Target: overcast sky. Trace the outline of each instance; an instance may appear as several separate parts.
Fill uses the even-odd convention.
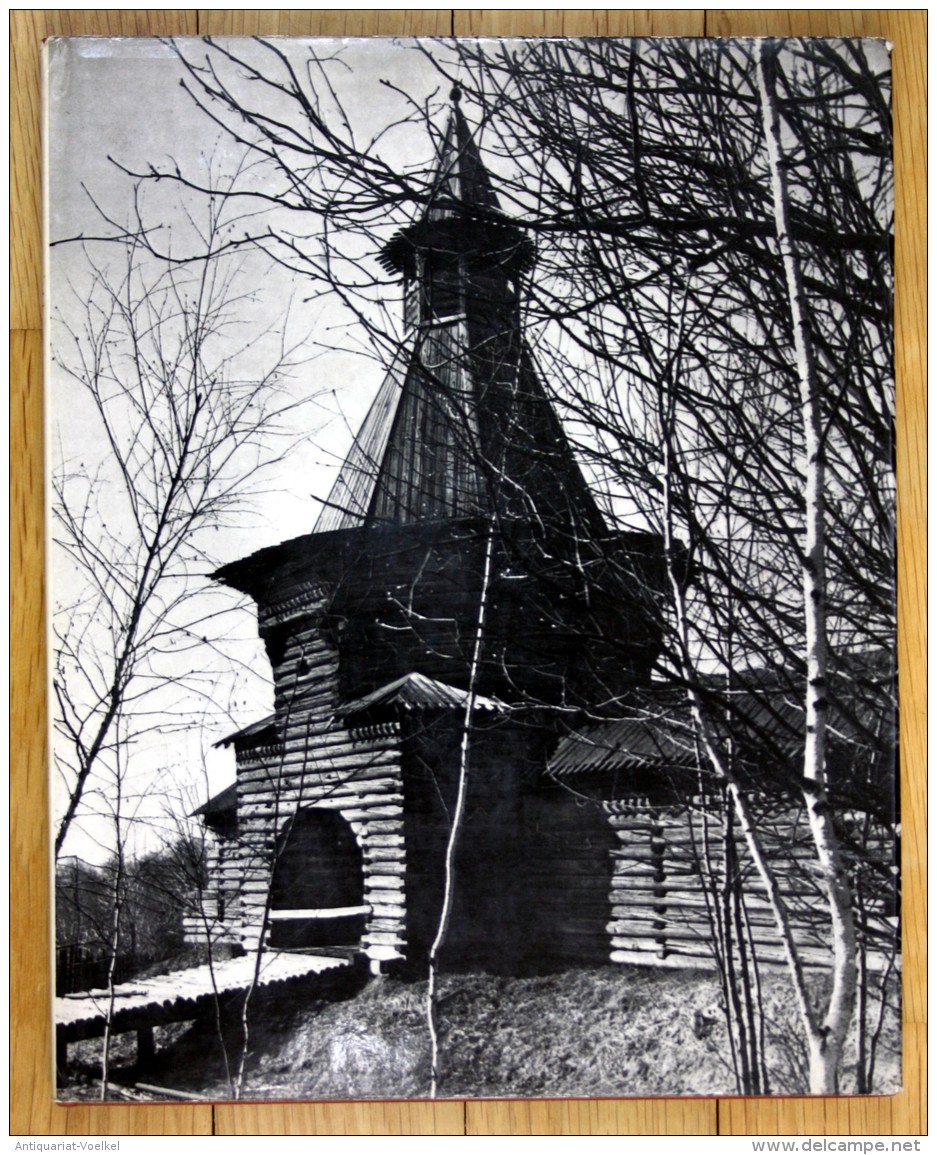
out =
[[[214,165],[235,164],[241,151],[198,109],[180,84],[183,71],[172,48],[156,40],[76,38],[52,40],[48,45],[47,232],[53,243],[81,235],[101,236],[104,226],[92,200],[113,218],[122,222],[131,208],[133,183],[113,162],[137,172],[174,164],[192,175],[204,171],[207,157]],[[268,268],[263,271],[262,300],[256,308],[276,325],[292,301],[291,332],[313,336],[308,355],[317,359],[294,375],[291,386],[297,398],[336,389],[335,411],[343,416],[322,427],[326,413],[318,406],[303,415],[316,442],[292,457],[281,473],[282,488],[265,503],[262,524],[252,526],[249,543],[232,542],[230,556],[309,531],[319,510],[310,495],[328,493],[332,471],[381,381],[382,367],[366,356],[351,359],[341,348],[330,356],[320,348],[335,325],[348,325],[349,317],[318,302],[304,302],[302,281]],[[421,104],[440,90],[440,78],[425,57],[404,42],[365,39],[332,42],[346,67],[333,69],[337,92],[360,141],[366,142],[407,113],[405,99],[381,81],[400,87]],[[51,251],[50,306],[70,314],[74,306],[66,283],[81,284],[88,264],[79,244],[56,244]],[[433,155],[433,143],[420,126],[408,126],[398,131],[381,146],[395,162],[426,164]],[[68,406],[68,432],[76,433],[75,389],[52,371],[52,437],[58,433],[57,414]],[[298,67],[309,54],[302,40],[281,40],[278,45]],[[236,49],[263,62],[263,49],[243,40]],[[145,194],[159,214],[162,191],[151,186]],[[341,333],[333,343],[346,346],[352,338]],[[199,52],[198,41],[184,45],[187,53]],[[93,249],[97,260],[108,250],[99,244]],[[440,97],[439,127],[447,117]],[[388,296],[399,290],[388,279]],[[313,231],[319,222],[310,219],[306,231]]]

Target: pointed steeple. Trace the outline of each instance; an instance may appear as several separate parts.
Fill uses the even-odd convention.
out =
[[[442,219],[448,216],[460,216],[479,210],[483,212],[498,211],[499,203],[489,175],[482,161],[479,150],[460,107],[461,91],[456,85],[450,94],[452,109],[438,159],[435,179],[424,219]]]
[[[495,508],[501,517],[544,527],[567,538],[604,535],[606,527],[542,385],[521,329],[521,280],[534,258],[534,247],[523,231],[501,212],[494,186],[460,106],[457,88],[424,212],[417,221],[398,232],[380,254],[384,268],[403,276],[408,339],[377,396],[316,525],[316,531],[483,516]]]
[[[403,275],[410,282],[421,273],[418,258],[421,253],[434,253],[438,258],[446,254],[485,254],[488,263],[497,265],[506,273],[517,275],[527,270],[533,262],[534,247],[522,231],[502,213],[491,177],[485,166],[477,143],[460,107],[461,91],[456,86],[451,93],[452,107],[439,150],[424,210],[413,224],[399,231],[383,249],[379,258],[386,271]]]
[[[276,656],[296,617],[338,657],[338,697],[350,703],[396,695],[402,679],[431,678],[436,702],[440,683],[465,691],[471,681],[482,593],[487,588],[484,644],[475,680],[479,692],[509,702],[606,703],[647,679],[660,644],[655,614],[664,577],[658,549],[643,536],[611,533],[583,477],[523,335],[523,275],[533,258],[533,246],[519,226],[505,216],[459,104],[455,99],[425,205],[416,221],[398,232],[383,251],[384,266],[404,278],[407,333],[312,532],[222,569],[217,576],[259,601],[263,632]],[[317,694],[320,683],[304,675],[302,684]]]

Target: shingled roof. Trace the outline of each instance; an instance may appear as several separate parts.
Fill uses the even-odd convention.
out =
[[[554,533],[583,540],[608,534],[606,524],[586,483],[538,373],[519,324],[517,274],[533,260],[533,246],[523,232],[500,211],[494,187],[468,125],[456,101],[440,149],[428,204],[421,218],[398,232],[381,253],[385,267],[404,276],[411,292],[424,302],[438,276],[448,277],[454,302],[452,314],[413,323],[341,468],[316,523],[314,532],[485,515],[495,505],[502,516],[551,527]]]
[[[365,696],[343,706],[340,710],[341,715],[347,719],[387,710],[396,711],[465,709],[468,703],[469,692],[416,672],[412,672],[384,686]],[[473,701],[473,709],[486,713],[505,713],[509,708],[506,704],[493,697],[476,694]]]

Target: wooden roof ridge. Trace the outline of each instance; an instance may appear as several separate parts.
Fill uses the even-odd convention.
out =
[[[225,748],[244,738],[256,737],[268,729],[273,730],[276,724],[276,714],[271,714],[235,732],[220,739],[212,745],[214,749]]]
[[[416,671],[412,671],[341,707],[340,714],[347,719],[352,716],[366,714],[373,710],[384,708],[396,708],[408,711],[419,709],[450,709],[465,708],[468,703],[469,691],[429,677]],[[475,693],[473,705],[475,710],[490,713],[507,713],[511,706],[495,697]]]
[[[209,818],[236,810],[237,804],[237,782],[234,781],[220,791],[211,796],[208,800],[192,812],[192,817],[198,817]]]

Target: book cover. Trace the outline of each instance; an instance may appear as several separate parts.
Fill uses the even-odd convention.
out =
[[[891,1093],[901,1086],[896,690],[890,65],[887,44],[870,40],[52,40],[45,46],[49,464],[56,1079],[60,1099],[341,1099]]]

